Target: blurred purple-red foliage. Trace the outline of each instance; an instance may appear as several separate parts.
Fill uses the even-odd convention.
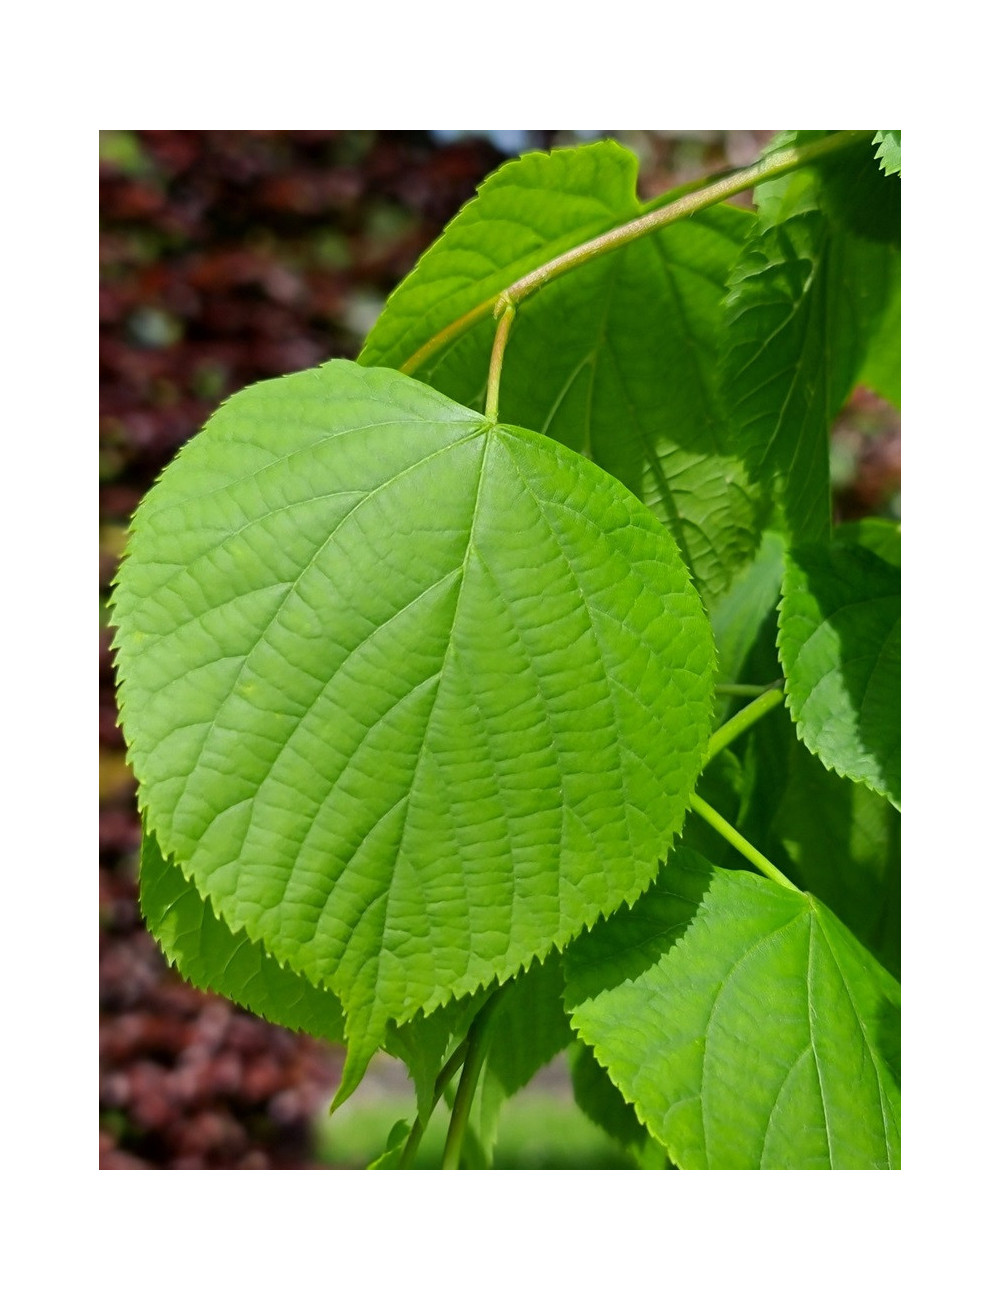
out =
[[[342,1059],[339,1050],[284,1031],[187,985],[168,969],[139,917],[135,879],[140,831],[116,713],[110,639],[104,608],[130,515],[163,467],[225,397],[252,382],[306,367],[332,356],[355,356],[380,303],[503,155],[481,138],[438,147],[427,133],[139,131],[104,133],[101,152],[100,329],[100,867],[100,1162],[102,1168],[299,1168],[312,1162],[311,1121],[336,1088]]]

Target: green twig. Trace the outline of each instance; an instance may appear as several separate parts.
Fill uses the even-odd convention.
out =
[[[706,765],[723,749],[727,747],[741,734],[783,701],[784,695],[782,688],[771,688],[737,713],[714,732],[708,742],[705,761]]]
[[[497,307],[498,314],[503,306],[496,332],[489,367],[484,413],[488,420],[496,423],[498,416],[499,384],[504,352],[515,313],[515,306],[502,298]]]
[[[715,690],[716,696],[746,697],[753,698],[761,695],[777,686],[781,685],[781,678],[777,681],[763,685],[735,684],[717,684]]]
[[[776,883],[796,892],[801,892],[787,877],[714,809],[696,794],[691,797],[690,809],[700,816],[763,874]]]
[[[499,999],[499,989],[484,1005],[475,1018],[466,1039],[467,1045],[466,1057],[453,1108],[442,1161],[442,1169],[459,1169],[463,1144],[473,1101],[481,1070],[486,1058],[491,1021]]]
[[[469,1040],[463,1039],[444,1065],[436,1078],[429,1113],[433,1112],[448,1084],[465,1059]],[[413,1124],[405,1146],[400,1158],[399,1168],[412,1168],[425,1130],[425,1125],[418,1114]]]
[[[776,150],[748,167],[698,188],[569,250],[525,275],[498,293],[484,300],[430,338],[398,368],[405,374],[412,374],[433,355],[478,322],[493,313],[501,302],[514,307],[543,285],[572,269],[664,226],[700,211],[757,185],[814,162],[823,157],[871,139],[870,131],[840,131],[808,144]]]

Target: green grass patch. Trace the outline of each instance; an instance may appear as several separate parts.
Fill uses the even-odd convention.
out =
[[[510,1100],[502,1114],[493,1164],[495,1169],[637,1169],[636,1162],[576,1108],[570,1099],[529,1090]],[[404,1097],[362,1101],[353,1107],[350,1102],[333,1115],[323,1118],[317,1138],[319,1163],[327,1168],[364,1169],[382,1153],[390,1130],[397,1121],[411,1117]],[[444,1104],[432,1116],[413,1167],[420,1169],[440,1169],[449,1116]]]

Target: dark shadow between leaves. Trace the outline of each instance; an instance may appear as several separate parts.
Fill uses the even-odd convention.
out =
[[[654,884],[630,907],[624,906],[573,942],[566,950],[566,966],[573,1003],[589,1000],[624,982],[636,980],[652,967],[680,940],[695,918],[712,881],[712,867],[695,853],[679,848],[671,854],[669,886],[666,881],[667,872],[663,862]]]

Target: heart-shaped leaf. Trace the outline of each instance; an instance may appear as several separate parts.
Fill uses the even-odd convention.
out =
[[[350,1050],[339,1097],[349,1095],[392,1020],[399,1023],[517,972],[646,889],[683,818],[710,729],[713,653],[709,624],[672,540],[642,503],[595,465],[541,435],[492,422],[399,373],[339,362],[255,386],[229,400],[167,470],[139,508],[113,601],[122,721],[149,828],[229,926],[341,999]]]

